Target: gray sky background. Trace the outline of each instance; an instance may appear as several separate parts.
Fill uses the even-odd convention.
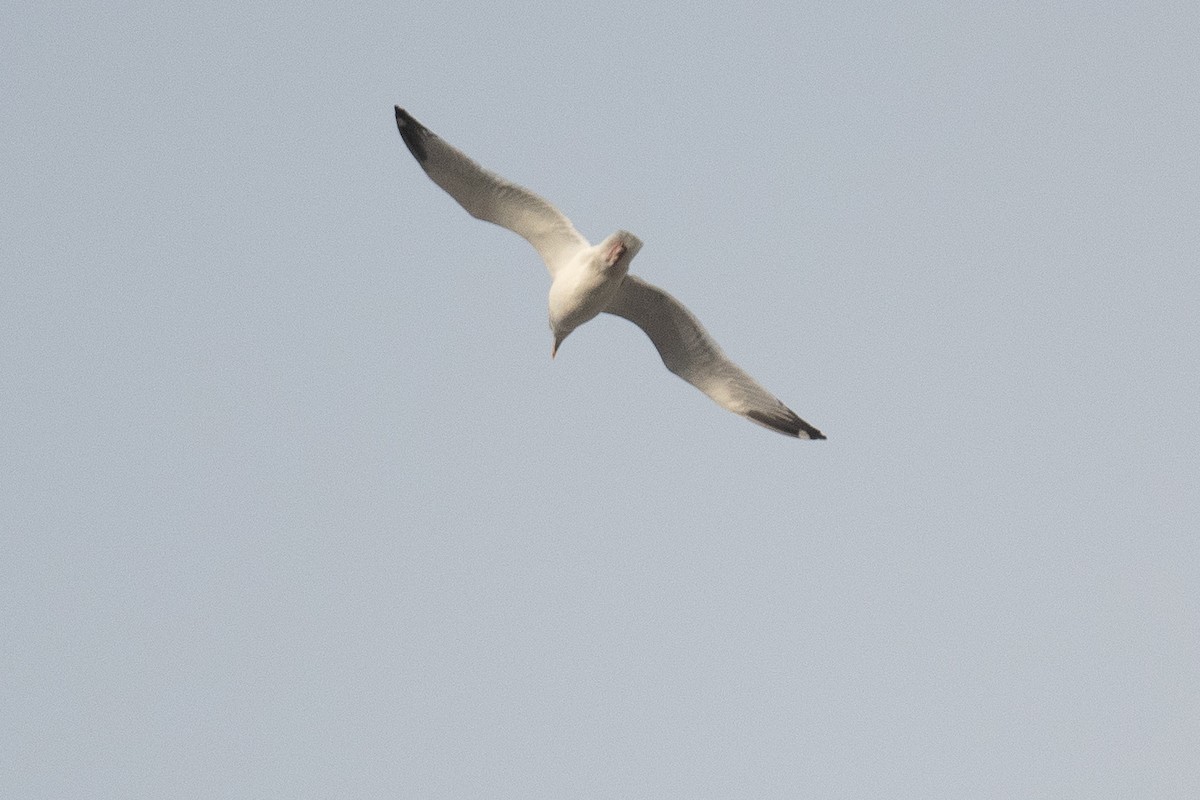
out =
[[[746,3],[180,5],[131,3],[14,4],[0,29],[0,654],[0,796],[16,798],[516,797],[1189,798],[1200,796],[1200,273],[1200,7],[1195,3]],[[550,198],[594,241],[623,226],[646,241],[633,270],[687,302],[729,353],[830,440],[800,443],[747,424],[665,371],[645,336],[622,319],[602,318],[577,331],[551,362],[544,268],[519,237],[471,219],[423,175],[395,132],[395,103],[486,165]]]

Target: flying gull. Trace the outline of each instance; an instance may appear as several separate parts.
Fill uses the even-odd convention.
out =
[[[537,195],[485,169],[432,132],[397,105],[395,111],[397,126],[406,146],[430,178],[476,218],[505,227],[529,241],[545,262],[552,280],[548,300],[550,325],[553,336],[552,358],[571,331],[604,312],[625,318],[640,327],[655,345],[666,367],[727,409],[771,430],[798,438],[825,439],[825,435],[800,418],[729,359],[685,306],[666,292],[627,272],[632,260],[643,244],[639,238],[621,229],[592,246],[562,213]]]

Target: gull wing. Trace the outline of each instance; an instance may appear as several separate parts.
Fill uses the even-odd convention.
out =
[[[628,275],[605,311],[629,320],[640,327],[653,342],[668,369],[703,392],[723,407],[769,429],[797,438],[826,439],[823,434],[800,418],[728,358],[691,312],[670,294],[632,275]]]
[[[407,147],[428,176],[474,217],[502,226],[520,235],[534,246],[552,275],[582,248],[588,247],[589,243],[574,227],[567,217],[538,195],[487,170],[425,127],[397,105],[395,110],[398,129]]]

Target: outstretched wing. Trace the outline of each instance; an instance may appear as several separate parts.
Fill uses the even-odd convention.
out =
[[[767,428],[798,438],[825,439],[823,434],[800,418],[728,358],[691,312],[670,294],[632,275],[627,275],[617,293],[605,311],[632,321],[649,336],[669,370],[699,389],[723,407]]]
[[[485,169],[422,125],[398,105],[395,110],[398,129],[409,150],[430,178],[450,195],[474,217],[499,225],[515,232],[530,242],[538,252],[552,275],[580,249],[588,247],[588,242],[574,227],[567,217],[539,196]]]

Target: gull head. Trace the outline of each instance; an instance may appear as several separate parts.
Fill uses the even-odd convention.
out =
[[[581,249],[567,265],[555,272],[549,294],[549,321],[554,339],[552,358],[556,355],[558,348],[571,332],[596,316],[606,308],[617,292],[629,269],[630,263],[642,246],[642,241],[629,232],[621,230],[609,236],[599,244]]]

